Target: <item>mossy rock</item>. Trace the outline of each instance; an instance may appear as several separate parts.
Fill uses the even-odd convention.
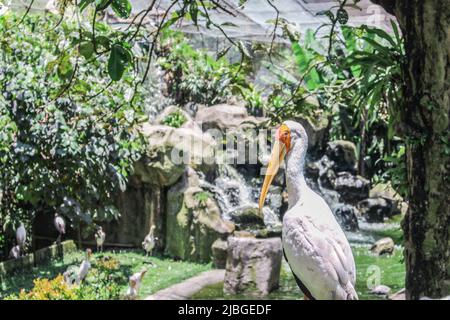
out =
[[[209,198],[205,201],[200,201],[196,195],[205,191],[197,185],[198,179],[194,176],[189,176],[186,174],[181,181],[169,189],[167,196],[166,239],[166,254],[175,258],[198,262],[209,262],[212,258],[212,245],[218,238],[225,238],[234,231],[234,224],[223,220],[218,206],[214,199]]]
[[[34,255],[32,254],[28,254],[23,256],[16,259],[13,259],[5,261],[1,263],[0,264],[0,275],[5,276],[10,275],[17,272],[21,272],[25,270],[31,270],[34,266]]]

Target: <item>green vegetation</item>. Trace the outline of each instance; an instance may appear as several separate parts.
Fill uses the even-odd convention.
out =
[[[148,269],[141,285],[140,297],[143,298],[159,290],[170,286],[211,268],[209,265],[179,261],[158,257],[145,257],[144,253],[139,251],[117,251],[95,254],[92,258],[92,268],[86,280],[79,290],[71,291],[64,288],[64,286],[59,287],[65,298],[78,299],[117,299],[125,295],[128,284],[128,277],[134,273],[140,271],[144,268]],[[84,252],[78,252],[64,256],[63,260],[53,262],[50,266],[35,268],[30,272],[18,274],[8,278],[1,279],[0,286],[0,300],[12,294],[17,295],[22,288],[28,291],[33,288],[33,279],[53,279],[64,272],[69,267],[74,266],[78,267],[84,256]],[[46,282],[40,287],[47,287]]]
[[[404,287],[405,271],[404,265],[402,261],[402,250],[396,249],[391,256],[386,256],[378,257],[371,254],[365,245],[360,247],[353,247],[353,251],[355,259],[357,271],[357,282],[356,289],[361,300],[374,299],[382,299],[382,297],[376,295],[370,294],[370,288],[375,285],[382,284],[391,288],[393,294]],[[280,288],[268,295],[267,299],[287,299],[296,300],[301,298],[301,294],[295,281],[287,264],[283,264],[280,280]],[[227,296],[223,294],[223,283],[207,287],[196,294],[193,299],[250,299],[253,298],[246,295]]]
[[[73,46],[80,41],[77,37],[78,27],[75,23],[62,22],[57,29],[51,29],[54,20],[30,15],[24,18],[19,29],[11,27],[19,22],[20,17],[11,15],[0,17],[0,32],[2,36],[0,43],[0,146],[0,228],[10,241],[19,221],[25,222],[28,230],[36,212],[59,213],[74,221],[75,227],[80,223],[89,224],[93,222],[118,218],[118,212],[114,206],[114,192],[124,190],[134,161],[140,157],[142,146],[140,135],[134,129],[137,123],[145,119],[140,108],[128,103],[135,84],[131,73],[124,73],[120,83],[111,83],[103,66],[108,63],[104,58],[88,64],[82,63],[90,58],[84,47]],[[97,38],[111,31],[106,25],[98,24]],[[135,94],[134,101],[140,101],[141,95],[139,89]]]
[[[359,173],[369,178],[374,182],[391,181],[394,187],[402,196],[406,196],[405,164],[403,134],[399,126],[398,107],[403,104],[404,77],[402,71],[405,56],[403,42],[396,25],[392,22],[394,34],[389,34],[380,29],[364,26],[356,28],[342,25],[342,37],[335,36],[328,49],[323,39],[317,38],[315,32],[308,30],[302,38],[296,34],[286,33],[291,43],[291,49],[296,68],[291,70],[268,65],[278,79],[264,104],[273,121],[277,123],[285,119],[304,117],[311,119],[326,117],[330,120],[330,138],[353,141],[357,146],[359,160],[358,169]],[[319,100],[315,103],[311,103],[315,98]]]
[[[210,105],[225,102],[234,95],[240,94],[243,90],[248,89],[250,85],[246,80],[246,64],[237,63],[231,64],[225,56],[215,57],[209,54],[204,50],[194,49],[185,38],[183,33],[166,30],[161,42],[162,49],[158,52],[158,62],[165,72],[168,85],[169,94],[177,104],[183,105],[189,102]]]
[[[177,128],[181,127],[186,121],[187,120],[183,113],[179,111],[176,111],[171,113],[164,118],[163,123],[167,125],[172,127]]]
[[[131,7],[129,0],[83,1],[59,1],[62,13],[68,5],[77,4],[87,20],[63,19],[60,24],[57,17],[17,16],[13,14],[0,17],[0,139],[0,261],[14,242],[14,232],[20,220],[25,223],[29,237],[36,213],[63,214],[75,228],[92,231],[95,222],[115,220],[119,215],[115,201],[117,193],[125,190],[135,162],[142,154],[144,143],[135,127],[146,119],[144,109],[151,105],[146,103],[144,83],[152,64],[161,68],[164,89],[158,89],[161,96],[182,107],[199,104],[210,105],[244,99],[250,114],[261,115],[263,107],[273,123],[299,118],[329,119],[328,135],[332,138],[354,141],[358,149],[358,172],[375,183],[389,181],[400,195],[407,196],[404,136],[398,109],[403,103],[405,91],[404,74],[405,54],[403,40],[393,22],[393,35],[367,26],[356,28],[347,26],[348,16],[344,8],[346,1],[340,1],[336,14],[330,11],[320,13],[329,17],[332,28],[330,35],[321,40],[311,29],[302,35],[291,33],[285,21],[279,23],[292,46],[276,52],[281,60],[292,61],[294,66],[278,66],[269,59],[267,66],[278,79],[263,91],[253,83],[260,52],[274,54],[272,45],[255,44],[251,46],[229,38],[230,46],[215,54],[195,47],[184,35],[168,28],[183,18],[196,23],[200,16],[206,21],[206,28],[221,28],[209,18],[208,11],[222,9],[218,3],[192,0],[176,1],[179,5],[168,15],[164,15],[152,37],[144,36],[139,21],[125,30],[116,30],[101,22],[101,15],[110,7],[119,18],[129,18]],[[137,252],[127,251],[95,255],[92,272],[81,287],[73,289],[62,284],[59,275],[70,266],[78,266],[84,255],[80,252],[69,255],[47,267],[1,280],[0,299],[10,295],[24,299],[120,299],[124,294],[129,276],[144,267],[149,269],[141,288],[142,297],[210,268],[211,266],[144,256]],[[381,283],[389,286],[395,291],[403,287],[405,274],[400,249],[392,257],[374,257],[363,247],[354,247],[358,276],[357,288],[361,299],[376,298],[368,294],[368,281],[372,283],[374,272],[380,271]],[[280,289],[268,297],[276,299],[297,299],[300,293],[286,265],[282,272]],[[399,227],[371,231],[377,237],[391,236],[397,245],[403,242],[403,234]],[[187,120],[182,112],[172,112],[163,120],[165,124],[179,129]],[[204,290],[195,298],[220,298],[222,287],[218,285]],[[199,192],[194,197],[203,205],[212,196],[209,192]],[[151,11],[151,7],[142,12],[142,20]],[[159,101],[152,99],[158,114]],[[338,23],[343,34],[334,31]],[[238,54],[240,61],[233,59]]]
[[[210,192],[206,191],[202,191],[197,193],[196,192],[195,197],[196,199],[200,204],[205,205],[208,199],[213,198],[213,196]]]

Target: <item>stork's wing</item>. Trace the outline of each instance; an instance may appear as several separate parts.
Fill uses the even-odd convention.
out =
[[[334,217],[326,204],[315,201],[313,206],[295,206],[286,213],[283,223],[283,245],[287,259],[293,271],[316,299],[345,299],[358,297],[354,289],[355,277],[355,268],[354,261],[349,244]],[[310,215],[304,213],[306,209],[315,211]]]
[[[300,289],[305,296],[310,300],[315,300],[315,299],[312,295],[309,290],[296,275],[291,268],[292,273],[297,284]],[[284,257],[288,263],[289,265],[289,261],[285,253],[284,248],[283,247],[283,253]]]

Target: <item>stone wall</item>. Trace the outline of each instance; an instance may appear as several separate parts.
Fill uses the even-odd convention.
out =
[[[56,244],[37,250],[36,252],[25,255],[17,259],[13,259],[5,261],[0,263],[0,276],[7,276],[17,271],[30,270],[34,267],[47,264],[52,260],[59,258],[61,258],[66,254],[70,252],[76,251],[77,248],[75,244],[72,240],[67,240],[58,245]]]
[[[111,244],[111,245],[118,244],[140,247],[143,240],[149,232],[151,225],[156,225],[155,235],[160,239],[164,239],[164,233],[165,227],[164,222],[165,202],[166,192],[164,188],[150,185],[141,181],[137,176],[131,178],[126,191],[118,195],[117,202],[118,209],[120,213],[120,219],[104,224],[104,230],[107,234],[106,245]],[[158,242],[157,246],[162,247],[164,243]]]

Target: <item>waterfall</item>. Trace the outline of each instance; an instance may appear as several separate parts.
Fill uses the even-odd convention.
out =
[[[200,183],[201,187],[210,191],[214,196],[222,212],[222,217],[227,220],[233,220],[234,213],[246,211],[256,215],[258,208],[259,187],[257,183],[250,183],[234,166],[227,164],[221,164],[218,166],[217,177],[213,182],[208,182],[204,177],[200,176]],[[270,229],[278,228],[281,226],[280,209],[282,203],[281,194],[275,194],[273,193],[268,195],[268,201],[271,205],[263,207],[264,221],[264,225]]]

